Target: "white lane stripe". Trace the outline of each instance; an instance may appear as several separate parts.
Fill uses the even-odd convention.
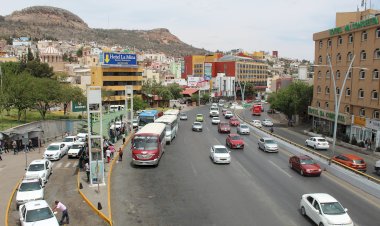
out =
[[[69,167],[71,163],[69,161],[65,166],[65,168]]]
[[[282,169],[276,164],[270,160],[267,161],[269,162],[273,165],[278,169],[288,176],[289,177],[291,178],[292,176]]]

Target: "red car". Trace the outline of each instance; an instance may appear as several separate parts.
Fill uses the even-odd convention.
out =
[[[218,124],[218,132],[221,133],[230,133],[230,129],[231,131],[229,124],[225,122],[222,122]]]
[[[226,139],[226,146],[230,147],[231,149],[235,148],[239,148],[244,149],[244,140],[237,134],[229,134]]]
[[[301,172],[299,173],[303,176],[320,176],[322,172],[322,171],[319,165],[310,157],[306,155],[303,155],[299,156],[293,156],[289,158],[289,166],[296,171]]]
[[[236,118],[234,117],[229,120],[229,124],[232,126],[239,126],[240,124],[239,120]]]
[[[355,169],[359,171],[366,172],[366,170],[367,166],[365,162],[361,157],[351,154],[339,154],[341,155],[334,156],[333,159],[334,160],[338,162],[351,168]]]

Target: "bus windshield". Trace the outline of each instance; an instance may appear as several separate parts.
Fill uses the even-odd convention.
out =
[[[158,139],[157,137],[149,136],[135,136],[132,142],[132,145],[133,149],[144,150],[156,150],[158,147]]]
[[[140,115],[139,122],[139,126],[144,126],[149,123],[153,123],[155,119],[154,116],[143,116],[141,117]]]

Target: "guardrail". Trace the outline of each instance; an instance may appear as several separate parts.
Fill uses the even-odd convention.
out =
[[[291,144],[303,150],[319,157],[326,160],[327,161],[333,163],[342,167],[354,173],[364,177],[369,180],[378,184],[380,184],[380,179],[376,178],[372,176],[362,172],[349,167],[341,163],[334,160],[329,157],[318,152],[313,151],[299,144],[285,138],[274,133],[271,133],[271,135],[281,140]],[[265,133],[269,132],[261,128],[256,127],[250,122],[240,115],[243,110],[241,109],[240,109],[235,111],[238,118],[248,124],[260,130]]]

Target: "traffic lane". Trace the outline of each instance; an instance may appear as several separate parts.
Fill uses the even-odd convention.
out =
[[[255,155],[255,150],[257,147],[257,138],[253,132],[250,137],[245,139],[247,147],[254,147],[244,150],[244,155],[237,153],[234,155],[249,172],[249,166],[258,166],[250,171],[258,176],[265,175],[260,183],[262,184],[275,181],[281,185],[279,190],[273,194],[281,194],[276,199],[285,205],[290,202],[288,198],[282,199],[284,197],[293,197],[290,199],[299,201],[302,194],[319,192],[328,193],[336,198],[347,208],[351,210],[349,213],[353,220],[360,225],[373,225],[373,222],[379,222],[380,218],[378,214],[380,210],[380,202],[378,198],[373,197],[333,176],[327,172],[323,172],[321,177],[303,177],[288,167],[288,160],[291,155],[288,151],[280,146],[280,153],[266,153],[259,150]],[[288,207],[292,212],[296,208],[298,211],[298,204],[292,207]],[[272,185],[269,184],[265,187],[280,187],[276,183]],[[362,207],[374,210],[370,212]],[[266,170],[261,173],[257,172],[262,169]],[[257,156],[263,156],[265,159],[261,159]],[[278,170],[277,174],[274,170]]]

